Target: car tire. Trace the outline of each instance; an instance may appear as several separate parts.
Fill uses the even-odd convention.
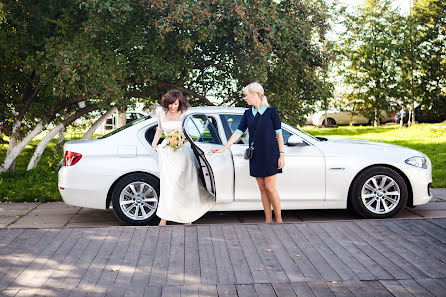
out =
[[[156,210],[158,206],[160,187],[158,179],[150,175],[142,173],[133,173],[124,177],[117,183],[112,192],[112,204],[114,212],[118,219],[124,223],[130,225],[155,225],[159,223],[159,219],[156,215]]]
[[[367,169],[358,175],[353,184],[349,199],[354,211],[360,216],[364,218],[371,218],[375,219],[392,217],[400,212],[406,204],[408,197],[408,191],[406,183],[399,173],[394,170],[387,167],[378,166]]]
[[[336,125],[336,121],[332,118],[327,118],[328,126],[334,126]],[[322,122],[322,126],[325,126],[325,118]]]

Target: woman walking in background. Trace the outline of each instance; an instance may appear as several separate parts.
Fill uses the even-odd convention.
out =
[[[159,225],[166,225],[167,221],[189,224],[199,218],[209,210],[214,204],[211,194],[203,187],[199,181],[196,167],[191,157],[192,151],[188,142],[186,142],[182,133],[182,123],[185,117],[185,113],[188,107],[188,101],[179,90],[174,89],[167,92],[162,98],[162,102],[163,110],[158,112],[158,128],[153,139],[152,146],[158,153],[160,174],[160,197],[158,207],[156,214],[161,220]],[[163,131],[166,137],[158,147],[158,143]]]
[[[256,178],[260,192],[265,215],[265,223],[272,223],[272,213],[271,206],[274,210],[275,218],[278,223],[282,223],[280,200],[276,187],[276,174],[281,172],[285,164],[284,155],[284,145],[281,127],[281,122],[278,111],[275,107],[269,106],[267,99],[264,95],[264,89],[259,83],[253,82],[244,88],[243,91],[247,105],[253,106],[244,112],[243,116],[237,130],[233,134],[224,147],[213,149],[214,154],[224,151],[237,141],[247,128],[249,132],[249,145],[254,139],[254,152],[252,157],[249,161],[250,167],[250,175]]]

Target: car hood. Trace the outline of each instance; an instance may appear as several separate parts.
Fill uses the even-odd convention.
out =
[[[329,142],[351,144],[373,145],[396,147],[401,147],[401,146],[385,143],[381,142],[366,140],[354,139],[334,138],[327,138],[328,143]]]
[[[337,150],[345,148],[348,151],[354,147],[361,150],[368,151],[373,151],[378,150],[392,152],[402,154],[400,155],[407,154],[413,156],[422,156],[427,157],[426,155],[416,150],[402,146],[393,144],[386,143],[375,141],[355,139],[337,138],[327,138],[326,142],[328,146],[335,147],[337,148]]]

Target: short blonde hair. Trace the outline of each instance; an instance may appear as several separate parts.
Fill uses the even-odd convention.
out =
[[[261,106],[269,106],[269,104],[265,95],[264,94],[264,90],[262,86],[262,85],[257,82],[253,82],[243,88],[243,93],[245,94],[246,92],[253,93],[257,94],[261,99]]]

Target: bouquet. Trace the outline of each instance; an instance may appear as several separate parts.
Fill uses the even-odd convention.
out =
[[[167,136],[167,141],[166,145],[170,147],[175,151],[183,147],[186,141],[186,140],[183,134],[179,131],[175,129],[176,130],[172,130]]]

